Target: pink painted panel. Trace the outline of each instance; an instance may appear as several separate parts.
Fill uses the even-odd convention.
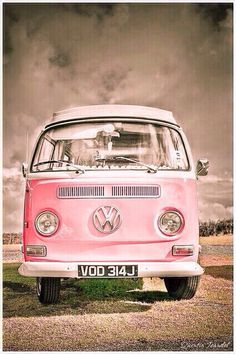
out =
[[[47,256],[42,258],[24,257],[28,261],[46,261],[109,261],[113,262],[120,261],[197,261],[198,245],[198,220],[196,194],[196,183],[195,179],[179,178],[162,178],[157,176],[150,179],[142,178],[119,180],[114,184],[131,185],[129,184],[139,185],[151,183],[160,186],[161,195],[157,198],[93,198],[89,199],[69,198],[61,199],[57,197],[57,188],[65,186],[91,186],[110,185],[114,182],[114,178],[105,177],[97,179],[49,179],[34,179],[29,182],[29,190],[26,194],[25,213],[25,220],[29,225],[24,230],[24,243],[30,245],[47,245]],[[120,212],[121,223],[117,230],[109,234],[102,233],[96,229],[93,220],[93,215],[98,207],[113,206]],[[167,209],[178,210],[184,218],[184,229],[176,236],[169,237],[162,234],[157,225],[158,216]],[[34,221],[38,214],[45,210],[51,210],[59,216],[60,224],[58,230],[53,236],[47,237],[38,234],[34,225]],[[196,251],[193,257],[173,257],[171,251],[174,244],[181,245],[194,244]]]

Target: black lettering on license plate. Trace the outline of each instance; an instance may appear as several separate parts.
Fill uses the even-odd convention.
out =
[[[117,277],[137,277],[138,275],[138,266],[136,265],[79,265],[78,268],[78,276],[81,277],[112,277],[110,278]]]

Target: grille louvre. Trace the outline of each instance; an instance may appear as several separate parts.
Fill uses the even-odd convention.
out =
[[[100,198],[156,198],[160,197],[160,185],[118,185],[96,186],[92,185],[90,186],[59,186],[57,190],[57,197],[61,199],[68,199],[75,198],[79,199]]]
[[[126,185],[122,186],[118,185],[120,186],[112,186],[112,196],[117,197],[122,197],[120,196],[126,197],[124,196],[131,197],[158,197],[160,193],[160,189],[159,186],[142,186]]]
[[[58,197],[61,198],[83,198],[100,197],[104,197],[104,186],[71,186],[67,187],[58,187]]]

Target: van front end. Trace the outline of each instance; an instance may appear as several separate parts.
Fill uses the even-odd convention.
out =
[[[37,280],[37,291],[39,299],[42,303],[53,303],[59,300],[60,278],[120,278],[159,277],[164,279],[168,293],[175,299],[188,299],[194,296],[203,270],[197,262],[199,251],[199,231],[196,192],[196,176],[193,166],[191,154],[186,138],[180,128],[172,124],[140,118],[102,118],[65,122],[52,124],[41,133],[33,155],[26,184],[23,243],[23,253],[24,261],[18,270],[22,276],[34,276]]]

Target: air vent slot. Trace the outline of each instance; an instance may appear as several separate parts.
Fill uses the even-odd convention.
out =
[[[57,196],[60,198],[95,198],[104,197],[104,186],[72,186],[68,187],[58,187],[58,191]]]
[[[147,197],[145,198],[151,197],[149,198],[155,197],[159,197],[160,195],[160,187],[158,186],[154,186],[150,185],[146,186],[130,185],[119,185],[115,186],[112,186],[112,196],[115,197],[135,197],[133,198],[140,197]]]

